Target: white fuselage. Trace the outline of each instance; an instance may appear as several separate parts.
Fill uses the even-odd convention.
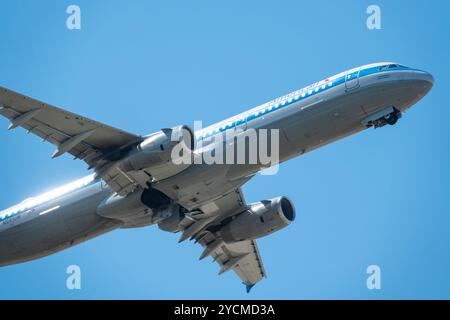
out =
[[[267,129],[279,129],[279,158],[281,162],[367,128],[364,119],[390,108],[403,112],[414,104],[429,91],[433,83],[433,77],[426,72],[389,63],[377,63],[353,69],[326,79],[201,130],[194,133],[198,140],[206,140],[230,130]],[[41,257],[61,250],[111,230],[121,227],[131,227],[118,220],[106,218],[98,214],[97,207],[113,193],[101,180],[97,180],[91,175],[83,179],[0,212],[0,267]],[[155,182],[152,187],[162,192],[188,210],[196,209],[201,203],[213,200],[241,185],[262,168],[259,164],[249,165],[219,164],[206,165],[206,164],[191,166],[177,175]]]

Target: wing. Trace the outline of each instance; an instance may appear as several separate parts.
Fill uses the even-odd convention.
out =
[[[201,207],[203,214],[200,216],[189,217],[182,222],[181,228],[183,231],[180,242],[190,237],[194,239],[204,247],[204,250],[199,259],[201,260],[209,256],[220,265],[219,275],[233,269],[247,287],[247,293],[258,282],[266,276],[261,256],[257,246],[256,241],[252,240],[241,241],[233,243],[226,243],[218,236],[213,231],[215,222],[222,220],[242,212],[248,208],[246,204],[240,188],[239,188],[219,199],[211,202]],[[192,221],[190,223],[183,225],[187,221]]]
[[[266,276],[261,256],[260,254],[255,240],[249,240],[228,244],[224,243],[221,239],[215,238],[212,234],[208,234],[202,241],[198,241],[205,247],[204,253],[201,257],[206,253],[205,257],[211,255],[215,262],[219,263],[220,267],[219,275],[232,269],[235,271],[246,287],[248,292],[259,281]]]
[[[131,173],[125,173],[115,166],[108,167],[111,156],[142,141],[141,137],[103,124],[25,96],[7,89],[0,87],[0,114],[9,119],[11,123],[9,129],[21,127],[58,147],[52,157],[57,157],[65,153],[70,153],[76,158],[84,161],[100,175],[113,190],[122,195],[126,194],[134,190],[139,185],[144,186],[149,177],[141,172]],[[233,269],[246,285],[248,290],[265,276],[262,260],[255,241],[243,241],[232,243],[226,243],[209,228],[226,218],[242,212],[248,208],[240,189],[236,190],[201,206],[199,211],[192,211],[182,220],[179,227],[183,231],[180,241],[190,238],[197,240],[205,249],[200,258],[211,256],[221,266],[220,274]]]
[[[57,157],[67,152],[73,155],[76,159],[80,159],[86,162],[90,168],[97,168],[105,164],[105,157],[112,152],[141,141],[141,137],[106,125],[84,117],[47,104],[1,87],[0,88],[0,114],[9,119],[11,123],[8,129],[13,129],[17,127],[22,127],[32,133],[53,144],[58,147],[51,157]],[[136,177],[131,177],[115,169],[109,171],[103,178],[115,191],[123,194],[135,188],[138,183]]]

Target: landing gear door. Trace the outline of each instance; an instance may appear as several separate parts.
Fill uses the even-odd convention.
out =
[[[346,90],[347,92],[355,89],[359,87],[359,78],[360,68],[356,69],[358,70],[349,71],[346,73],[345,78],[345,84]]]

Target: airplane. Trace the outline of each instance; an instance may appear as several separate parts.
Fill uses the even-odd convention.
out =
[[[294,204],[285,195],[249,204],[245,200],[241,187],[259,172],[268,168],[260,163],[175,163],[171,158],[176,147],[182,145],[191,159],[202,155],[205,146],[220,144],[236,145],[236,139],[215,139],[231,132],[241,135],[252,130],[278,130],[279,156],[277,164],[371,127],[376,128],[396,124],[403,113],[427,94],[434,84],[434,77],[427,72],[392,62],[380,62],[348,70],[305,87],[240,114],[195,132],[188,125],[181,125],[144,136],[129,133],[36,100],[4,88],[0,88],[0,114],[10,120],[9,130],[21,127],[56,146],[55,158],[67,153],[87,164],[93,173],[86,177],[36,197],[30,198],[19,204],[0,212],[0,266],[12,265],[47,256],[118,228],[133,228],[156,225],[163,231],[181,234],[179,241],[191,239],[205,248],[199,259],[210,257],[220,265],[219,275],[232,269],[239,276],[248,291],[258,282],[267,276],[256,239],[278,231],[291,224],[296,215]],[[200,148],[196,147],[198,141],[206,143]],[[249,152],[248,144],[244,144],[244,151]]]

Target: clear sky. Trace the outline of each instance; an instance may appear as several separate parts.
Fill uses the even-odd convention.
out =
[[[161,232],[157,227],[115,231],[47,258],[0,269],[0,298],[264,298],[450,298],[450,271],[449,148],[450,21],[448,1],[260,1],[81,1],[0,1],[0,85],[125,130],[139,134],[155,132],[161,128],[184,124],[192,125],[195,120],[210,124],[352,67],[380,61],[393,61],[432,72],[436,83],[430,94],[402,118],[396,126],[366,131],[285,163],[276,176],[258,176],[243,187],[248,203],[286,194],[297,206],[297,220],[286,229],[258,241],[268,275],[248,296],[238,278],[231,272],[217,277],[218,267],[209,260],[197,261],[202,249],[191,242],[177,243],[179,235]],[[4,209],[23,200],[88,174],[85,164],[65,156],[52,161],[53,146],[25,133],[22,129],[7,133],[7,120],[1,119],[0,125],[0,208]],[[82,272],[82,291],[66,290],[66,267],[73,264],[80,265]],[[71,4],[79,5],[82,13],[81,30],[67,30],[65,9]],[[381,7],[382,30],[368,30],[366,9],[372,3]],[[373,264],[380,266],[382,290],[368,290],[366,268]]]

